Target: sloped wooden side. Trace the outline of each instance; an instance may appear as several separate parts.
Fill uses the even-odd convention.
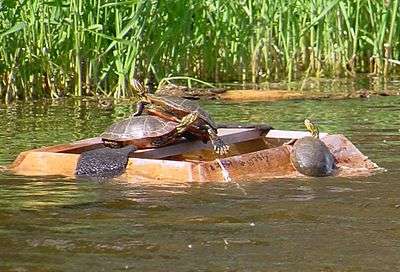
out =
[[[146,180],[147,181],[159,183],[166,182],[179,182],[177,183],[195,182],[200,180],[197,167],[198,167],[198,163],[187,162],[183,161],[179,161],[154,159],[130,158],[127,167],[126,172],[117,179],[128,182],[133,182]]]
[[[27,151],[21,153],[13,163],[7,169],[16,175],[35,176],[47,176],[45,175],[57,176],[74,177],[79,154],[57,153],[47,152]],[[133,182],[144,179],[161,182],[166,180],[180,182],[196,181],[199,180],[199,175],[194,176],[192,169],[197,165],[189,162],[178,161],[160,160],[148,159],[130,158],[127,167],[126,172],[117,179],[128,182]]]
[[[281,146],[270,148],[211,161],[201,161],[192,159],[180,160],[130,158],[126,172],[117,179],[129,182],[133,182],[145,179],[152,182],[160,182],[173,181],[182,183],[189,182],[201,182],[218,181],[222,182],[246,180],[254,180],[284,177],[296,177],[301,176],[291,165],[290,158],[291,146]],[[80,154],[50,152],[40,149],[31,151],[22,152],[9,168],[11,172],[21,175],[57,175],[69,177],[74,177],[75,169]],[[369,175],[380,168],[364,155],[343,135],[328,135],[322,138],[334,156],[337,162],[338,170],[335,175],[340,176],[352,176]]]
[[[36,176],[41,175],[58,175],[62,176],[73,177],[75,173],[75,170],[79,156],[78,154],[57,153],[47,152],[26,151],[21,153],[13,163],[9,166],[9,170],[14,173],[18,175]]]
[[[230,178],[234,181],[245,180],[252,180],[260,178],[274,178],[288,176],[294,173],[295,171],[290,162],[289,150],[281,146],[275,148],[267,149],[235,156],[222,159],[204,163],[200,164],[200,181],[223,181],[227,182]]]
[[[365,176],[370,175],[378,170],[383,170],[383,168],[380,168],[377,164],[373,162],[366,156],[348,139],[343,135],[338,134],[334,135],[327,135],[321,139],[328,147],[334,156],[338,167],[337,171],[335,175],[340,176],[346,177],[355,176]]]
[[[285,178],[306,177],[295,170],[290,161],[291,145],[286,145],[230,157],[225,159],[220,159],[220,163],[217,161],[206,162],[199,165],[200,171],[200,181],[228,181],[227,177],[234,181],[280,178]],[[361,176],[367,176],[372,174],[377,170],[381,169],[365,155],[343,135],[330,135],[324,134],[322,139],[331,151],[337,163],[338,168],[334,175],[342,177]],[[221,165],[225,168],[226,173],[224,177]]]
[[[366,168],[377,168],[376,164],[369,160],[367,156],[366,156],[351,142],[343,135],[339,134],[334,135],[328,135],[320,139],[327,145],[330,150],[334,155],[337,162],[343,166],[348,165],[349,167],[354,166]]]
[[[243,101],[270,101],[281,100],[298,99],[306,97],[304,94],[296,92],[284,90],[229,90],[225,92],[217,95],[218,98],[226,100]]]

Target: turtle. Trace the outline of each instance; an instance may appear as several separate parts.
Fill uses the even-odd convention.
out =
[[[134,116],[113,124],[100,135],[105,145],[111,147],[122,147],[128,145],[132,145],[139,149],[148,148],[154,148],[164,146],[175,142],[188,128],[188,127],[198,119],[198,113],[194,112],[185,116],[178,122],[163,119],[157,116],[148,115]]]
[[[146,88],[136,79],[132,79],[129,84],[130,88],[134,89],[139,97],[139,100],[136,111],[131,116],[139,116],[143,113],[146,104],[150,104],[153,107],[146,107],[146,111],[148,114],[158,116],[164,119],[174,121],[188,114],[196,112],[198,115],[197,121],[187,127],[190,134],[200,138],[205,142],[210,141],[216,153],[222,156],[228,154],[229,148],[217,134],[218,130],[218,126],[207,112],[201,108],[197,102],[189,99],[179,97],[167,96],[158,96],[149,94]]]
[[[145,115],[136,117],[132,117],[113,124],[101,135],[105,147],[95,149],[84,152],[80,155],[75,172],[77,177],[93,179],[101,181],[102,180],[116,177],[122,174],[125,170],[128,160],[130,154],[138,149],[158,147],[170,144],[178,140],[180,134],[184,132],[190,124],[194,122],[198,117],[198,113],[192,113],[183,117],[179,123],[163,119],[156,116]]]
[[[334,157],[325,144],[319,138],[319,130],[317,125],[312,122],[307,118],[304,122],[306,127],[311,133],[312,136],[307,136],[299,139],[294,142],[293,147],[291,151],[290,158],[292,164],[297,171],[305,175],[319,177],[332,175],[336,167],[335,161]]]

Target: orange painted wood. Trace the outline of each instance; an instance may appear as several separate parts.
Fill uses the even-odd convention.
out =
[[[79,156],[78,154],[60,153],[48,152],[26,151],[21,153],[13,163],[9,166],[9,170],[14,173],[19,175],[36,176],[56,175],[70,177],[74,177],[75,170]]]
[[[229,90],[216,96],[220,99],[226,100],[243,101],[272,101],[279,100],[298,99],[305,98],[304,94],[298,92],[283,90]]]
[[[117,179],[128,182],[137,182],[143,180],[154,182],[163,182],[170,181],[183,183],[188,182],[229,182],[222,168],[227,172],[231,181],[269,179],[283,177],[297,177],[302,176],[292,166],[290,162],[291,146],[277,144],[293,137],[301,137],[307,135],[301,132],[281,131],[273,131],[265,137],[261,137],[253,129],[223,129],[220,135],[231,144],[232,155],[225,158],[215,159],[214,154],[207,145],[197,142],[189,142],[180,143],[175,146],[164,147],[156,150],[141,150],[141,156],[147,155],[157,157],[157,159],[133,157],[129,159],[126,172]],[[79,157],[79,151],[90,149],[101,145],[101,138],[92,138],[65,145],[59,145],[22,152],[9,167],[10,172],[21,175],[57,175],[69,177],[74,177],[75,168]],[[327,145],[337,161],[338,171],[334,174],[340,176],[367,175],[373,173],[378,167],[358,150],[344,135],[331,135],[323,134],[322,139]]]

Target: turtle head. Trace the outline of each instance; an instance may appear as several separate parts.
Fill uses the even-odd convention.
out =
[[[129,86],[134,96],[138,98],[140,100],[147,101],[148,99],[147,95],[148,93],[146,89],[142,83],[136,79],[134,78],[132,78],[129,82]]]
[[[315,138],[319,138],[319,129],[317,125],[308,119],[305,119],[304,123],[307,129],[312,135]]]

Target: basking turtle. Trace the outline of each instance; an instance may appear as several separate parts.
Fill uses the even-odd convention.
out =
[[[179,97],[165,96],[156,96],[148,93],[146,89],[139,81],[132,79],[130,82],[130,87],[134,89],[138,95],[140,99],[137,105],[137,109],[133,116],[140,116],[143,112],[146,104],[150,104],[152,107],[145,109],[149,114],[158,116],[164,119],[174,121],[188,114],[196,112],[198,115],[198,120],[188,127],[188,130],[204,141],[210,141],[213,146],[216,153],[220,155],[227,155],[229,148],[217,134],[218,127],[209,114],[201,108],[199,104],[195,101]]]
[[[144,116],[132,117],[113,124],[104,132],[101,136],[106,147],[83,152],[79,158],[75,173],[79,177],[100,180],[112,178],[121,175],[125,170],[130,153],[141,148],[150,148],[163,146],[172,143],[178,139],[180,134],[184,132],[190,124],[194,122],[198,118],[197,113],[193,113],[184,117],[179,123],[162,119],[156,116]]]
[[[157,116],[145,115],[132,117],[113,124],[103,133],[100,136],[106,146],[115,147],[120,147],[128,145],[132,145],[139,149],[159,147],[167,145],[176,141],[180,135],[186,131],[190,125],[196,121],[198,117],[198,113],[190,113],[182,118],[179,123],[163,119]]]
[[[290,157],[292,163],[296,170],[303,174],[311,176],[327,176],[331,175],[336,167],[334,158],[332,154],[327,147],[319,138],[319,130],[317,126],[310,121],[311,120],[305,119],[304,123],[307,129],[311,132],[312,136],[308,136],[297,140],[294,144]]]

